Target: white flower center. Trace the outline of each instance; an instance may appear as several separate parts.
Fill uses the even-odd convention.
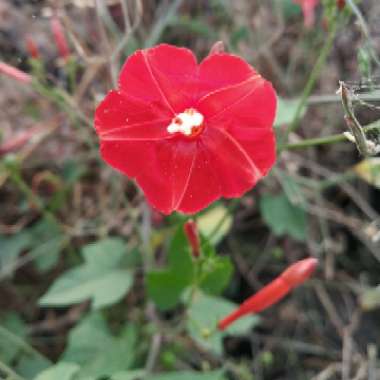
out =
[[[204,119],[203,115],[198,112],[192,108],[190,108],[179,114],[172,120],[171,124],[167,127],[167,131],[172,134],[172,133],[176,133],[180,132],[186,136],[190,136],[199,129],[202,125]]]

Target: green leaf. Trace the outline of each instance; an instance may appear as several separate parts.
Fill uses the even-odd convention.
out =
[[[83,248],[82,252],[85,262],[80,266],[66,272],[58,278],[43,297],[39,301],[40,305],[45,306],[64,306],[85,301],[91,298],[93,310],[111,305],[121,300],[131,287],[133,279],[132,274],[127,269],[119,269],[125,252],[125,247],[124,243],[121,239],[113,238],[108,238],[88,245]]]
[[[226,236],[230,229],[232,225],[232,217],[226,207],[220,205],[210,209],[197,218],[197,225],[201,233],[214,245],[218,243]]]
[[[201,235],[201,239],[203,258],[200,258],[201,262],[201,275],[200,286],[206,293],[218,295],[225,289],[229,282],[233,271],[233,267],[231,260],[228,256],[221,257],[216,254],[215,250],[209,241],[205,237]]]
[[[27,342],[27,327],[25,324],[15,312],[6,314],[0,327],[0,360],[7,364],[12,366],[19,375],[26,378],[32,378],[41,371],[49,367],[51,364],[48,359],[45,358],[33,349]]]
[[[168,256],[168,266],[166,269],[157,271],[152,271],[147,274],[147,289],[149,297],[151,298],[160,309],[165,310],[175,307],[179,302],[182,292],[188,285],[192,283],[194,269],[189,247],[187,240],[183,231],[183,227],[182,223],[177,230],[170,244]]]
[[[353,167],[353,170],[358,176],[369,184],[377,188],[380,188],[380,157],[370,157],[372,158],[367,158],[363,160],[358,164]]]
[[[257,324],[259,320],[257,316],[249,316],[240,319],[230,326],[227,331],[222,332],[216,329],[218,321],[223,318],[239,306],[222,298],[206,295],[201,293],[197,293],[193,302],[189,310],[189,316],[187,326],[188,331],[193,339],[199,343],[202,347],[215,353],[221,355],[223,351],[223,338],[228,335],[233,334],[244,334],[248,329]]]
[[[296,240],[305,241],[307,236],[306,227],[306,215],[303,209],[291,203],[288,199],[285,194],[274,196],[263,196],[260,201],[260,208],[262,216],[265,222],[271,229],[275,235],[282,236],[288,234]]]
[[[27,331],[27,327],[21,319],[18,314],[12,312],[5,315],[2,319],[2,324],[0,327],[0,359],[6,363],[9,363],[13,361],[20,352],[21,348],[18,342],[18,336],[21,341],[26,338]],[[13,339],[14,336],[17,339]]]
[[[115,337],[111,334],[103,317],[98,313],[93,313],[87,317],[77,326],[70,331],[68,342],[68,346],[62,356],[61,360],[78,364],[81,368],[78,377],[95,377],[108,376],[116,372],[129,369],[132,365],[135,359],[137,336],[136,330],[133,325],[126,326],[121,332],[119,337]]]
[[[56,225],[42,221],[27,229],[11,237],[0,236],[0,258],[1,276],[11,275],[16,267],[19,254],[24,251],[28,251],[22,259],[29,261],[34,261],[39,271],[44,272],[55,266],[58,260],[60,252],[65,241],[65,237]]]
[[[203,373],[199,372],[191,371],[184,371],[163,373],[155,375],[149,375],[149,380],[223,380],[227,379],[223,375],[223,371],[217,370]],[[121,372],[112,376],[110,380],[131,380],[148,379],[145,375],[144,370],[137,370],[131,371]]]
[[[19,254],[24,250],[30,246],[31,238],[30,234],[26,232],[22,232],[15,235],[8,237],[4,235],[0,235],[0,275],[1,277],[12,274]]]
[[[76,364],[62,362],[45,370],[38,375],[35,379],[36,380],[72,380],[74,376],[79,370],[79,366]]]
[[[301,8],[299,4],[297,4],[292,0],[277,0],[277,2],[280,2],[280,6],[282,7],[283,13],[285,17],[285,19],[288,19],[294,16],[301,14]]]
[[[42,221],[30,229],[33,239],[33,243],[31,251],[28,254],[35,258],[35,265],[40,272],[45,272],[53,268],[57,264],[61,250],[65,243],[66,238],[58,226],[53,224]]]
[[[275,168],[274,170],[276,174],[280,181],[283,190],[285,194],[291,203],[302,206],[305,205],[305,197],[300,186],[292,176],[285,172]]]
[[[148,295],[161,310],[169,310],[177,305],[181,297],[182,292],[186,286],[182,283],[182,278],[180,274],[170,270],[158,272],[152,272],[148,273],[147,278],[147,283]]]
[[[141,370],[136,370],[126,371],[120,372],[113,375],[112,374],[111,380],[136,380],[141,378],[144,379],[145,371],[140,369]]]
[[[206,261],[206,265],[202,265],[202,279],[200,283],[200,286],[205,292],[213,294],[220,294],[225,289],[229,282],[231,278],[233,271],[233,266],[229,257],[219,257],[217,256],[213,258]]]
[[[300,99],[285,99],[278,97],[277,112],[274,124],[275,127],[280,127],[284,125],[288,125],[292,123],[296,114],[298,106]],[[306,108],[303,108],[300,117],[301,117],[306,113]]]
[[[15,367],[18,374],[24,378],[28,379],[33,378],[44,370],[50,367],[51,363],[47,360],[44,360],[41,358],[32,357],[27,355],[23,355],[18,361]]]
[[[227,379],[223,375],[223,371],[217,370],[218,371],[213,371],[202,373],[193,371],[189,371],[171,372],[157,375],[149,377],[149,380],[223,380]],[[119,379],[122,380],[124,379]]]

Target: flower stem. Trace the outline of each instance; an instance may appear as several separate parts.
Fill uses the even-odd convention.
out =
[[[337,18],[331,26],[329,33],[324,45],[318,58],[314,66],[304,89],[299,103],[297,108],[292,122],[285,132],[282,141],[283,143],[287,141],[290,133],[294,131],[298,128],[302,113],[303,110],[307,103],[308,98],[312,91],[314,87],[320,73],[325,63],[329,53],[332,48],[335,38],[339,23]],[[284,145],[280,144],[279,152],[283,151]]]
[[[47,221],[54,224],[60,228],[61,227],[60,223],[55,216],[55,215],[46,209],[41,199],[38,197],[24,180],[21,175],[17,166],[17,164],[7,164],[6,168],[10,177],[16,185],[25,195],[30,202],[35,205],[35,206],[41,213],[46,220]]]
[[[342,142],[350,142],[343,134],[336,134],[324,137],[308,139],[303,140],[299,142],[295,143],[286,144],[281,147],[281,151],[284,150],[293,150],[306,148],[315,146],[331,144]],[[371,123],[364,127],[363,126],[363,131],[366,132],[373,130],[380,130],[380,120],[375,122]]]

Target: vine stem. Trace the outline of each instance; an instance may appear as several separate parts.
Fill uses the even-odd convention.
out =
[[[317,138],[307,139],[294,143],[286,144],[282,146],[281,150],[293,150],[306,148],[316,146],[323,145],[332,144],[340,142],[350,142],[343,134],[335,134],[329,136]],[[380,120],[370,124],[362,128],[364,133],[373,130],[380,130]]]
[[[60,222],[57,219],[54,214],[47,210],[44,205],[42,200],[38,197],[24,180],[21,175],[18,168],[11,166],[13,167],[8,166],[7,168],[10,177],[17,186],[24,194],[30,202],[36,206],[36,207],[41,213],[46,220],[56,225],[60,228],[61,226]]]
[[[302,112],[313,89],[324,64],[333,45],[337,31],[339,22],[336,20],[332,25],[325,43],[317,60],[314,66],[304,89],[299,103],[297,108],[292,122],[285,132],[282,141],[286,142],[291,132],[295,131],[298,127]],[[285,146],[283,142],[279,148],[279,152],[281,152]]]

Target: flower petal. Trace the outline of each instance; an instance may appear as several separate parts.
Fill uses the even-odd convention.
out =
[[[256,75],[245,81],[233,86],[227,87],[209,94],[202,98],[199,102],[196,107],[205,117],[209,125],[220,127],[225,127],[230,124],[239,125],[247,125],[255,128],[272,127],[275,115],[277,102],[275,93],[271,84],[260,76]]]
[[[217,177],[217,174],[211,164],[211,157],[206,147],[201,144],[198,144],[193,166],[188,181],[187,186],[184,192],[181,202],[178,206],[178,211],[191,214],[195,213],[206,207],[221,196],[221,188],[220,183]]]
[[[196,155],[196,144],[183,141],[172,141],[168,142],[164,141],[147,142],[135,141],[107,141],[102,141],[101,148],[102,157],[112,166],[128,176],[136,179],[151,204],[156,208],[166,214],[170,213],[178,208],[181,201],[187,188],[188,182],[193,168]],[[144,159],[140,159],[142,151],[144,155]]]
[[[262,176],[262,175],[256,164],[245,150],[235,138],[222,129],[210,129],[205,134],[204,143],[208,151],[212,156],[212,161],[210,164],[214,169],[216,175],[220,183],[222,191],[221,195],[228,198],[240,196],[251,188]]]
[[[244,81],[257,74],[255,70],[246,62],[241,58],[235,55],[222,52],[220,53],[215,53],[208,56],[199,64],[199,78],[198,99],[213,91],[237,84]]]
[[[95,114],[95,127],[100,137],[110,139],[125,139],[130,138],[132,139],[167,138],[168,134],[166,129],[171,121],[171,115],[164,109],[158,108],[151,104],[146,102],[129,96],[118,91],[113,90],[109,92],[105,99],[101,103],[98,107]]]
[[[197,63],[193,54],[190,50],[164,44],[152,48],[138,51],[128,58],[122,69],[119,80],[119,84],[122,91],[161,106],[170,110],[172,114],[182,112],[191,105],[194,97],[194,89],[196,85],[197,67]]]
[[[226,132],[234,138],[250,158],[264,177],[266,175],[275,162],[276,158],[276,154],[275,135],[272,128],[253,128],[237,126],[228,129]]]

